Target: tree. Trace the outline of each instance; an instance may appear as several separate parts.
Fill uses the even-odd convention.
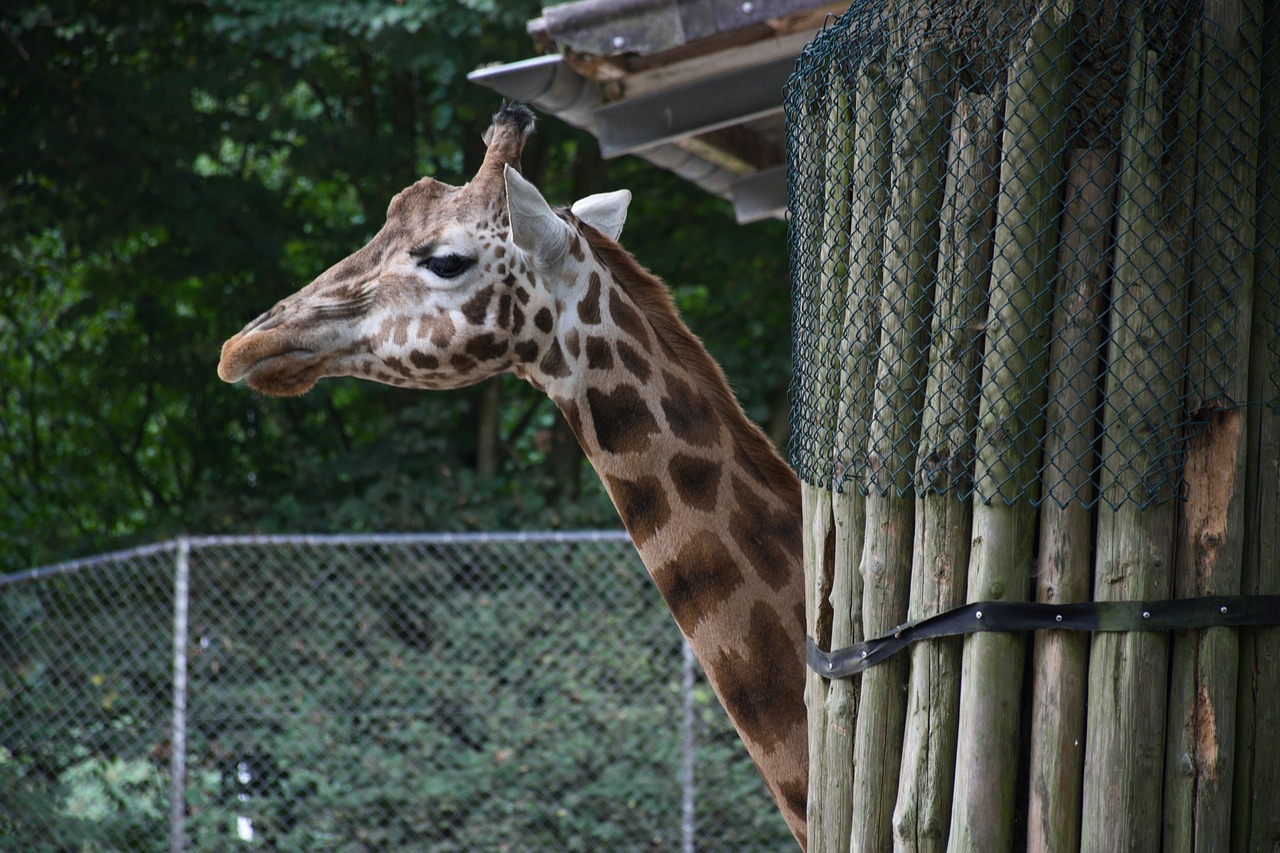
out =
[[[539,8],[536,2],[277,3],[264,0],[90,4],[63,1],[3,10],[0,119],[9,130],[0,142],[0,289],[0,527],[9,547],[1,571],[177,530],[382,529],[617,523],[593,477],[580,477],[582,462],[552,406],[518,382],[427,397],[372,384],[330,380],[304,399],[274,402],[220,384],[214,374],[218,345],[260,308],[264,293],[284,295],[368,238],[392,195],[424,173],[463,181],[483,156],[480,135],[497,105],[493,96],[465,82],[465,72],[483,63],[528,54],[524,23]],[[778,222],[755,227],[777,251],[752,257],[741,252],[742,234],[722,204],[639,162],[602,164],[592,139],[546,119],[527,155],[527,167],[550,196],[564,201],[609,186],[644,184],[626,240],[638,256],[675,282],[677,299],[739,382],[751,413],[766,421],[779,406],[785,381],[785,254]]]

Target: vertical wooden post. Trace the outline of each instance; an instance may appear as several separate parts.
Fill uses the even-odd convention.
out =
[[[914,49],[904,72],[901,93],[893,114],[894,142],[891,194],[885,220],[884,271],[879,313],[881,324],[880,356],[870,426],[867,479],[866,532],[861,561],[863,588],[863,627],[867,637],[885,633],[905,620],[912,558],[913,501],[911,475],[924,377],[923,349],[932,292],[944,171],[942,164],[950,112],[948,89],[951,64],[946,47],[931,41]],[[851,850],[878,853],[892,846],[892,816],[898,783],[905,709],[903,690],[907,661],[897,656],[862,675],[854,744],[854,811],[850,842]]]
[[[1116,174],[1115,155],[1086,148],[1071,151],[1067,172],[1050,360],[1036,599],[1047,604],[1089,601],[1093,543],[1092,512],[1094,458],[1093,445],[1098,396],[1097,386],[1113,222]],[[1087,635],[1074,632],[1038,632],[1034,640],[1028,831],[1028,851],[1075,850],[1079,844],[1083,760]]]
[[[1280,809],[1275,808],[1280,792],[1280,683],[1280,627],[1266,627],[1241,631],[1231,849],[1235,853],[1280,849]],[[1265,4],[1261,46],[1261,125],[1257,195],[1257,248],[1254,260],[1254,290],[1249,400],[1274,401],[1279,391],[1280,361],[1275,348],[1280,317],[1280,10],[1274,2]],[[1280,594],[1280,412],[1265,404],[1248,409],[1248,462],[1246,466],[1245,553],[1242,570],[1243,594]]]
[[[1047,347],[1045,332],[1052,290],[1064,144],[1062,130],[1070,66],[1072,0],[1044,4],[1010,66],[1003,133],[1003,152],[980,408],[971,551],[967,595],[969,600],[1024,600],[1027,595],[1035,532],[1035,510]],[[963,651],[955,790],[948,847],[952,851],[1001,851],[1011,849],[1025,640],[1019,635],[991,633],[967,636]]]
[[[972,510],[965,494],[971,487],[977,368],[980,358],[998,178],[1000,113],[996,95],[966,90],[957,96],[951,125],[947,175],[942,217],[929,370],[916,463],[917,503],[908,620],[916,621],[964,604]],[[894,823],[895,850],[922,853],[945,850],[950,818],[958,713],[961,642],[955,638],[915,644],[911,650],[906,730]]]
[[[1244,544],[1246,414],[1236,406],[1248,398],[1254,265],[1239,261],[1255,251],[1255,183],[1257,179],[1258,82],[1255,48],[1260,27],[1261,1],[1218,0],[1216,13],[1208,15],[1202,25],[1199,97],[1196,116],[1196,209],[1193,238],[1192,310],[1188,328],[1191,357],[1187,408],[1208,421],[1189,443],[1185,465],[1186,499],[1181,508],[1175,582],[1177,597],[1239,594]],[[1225,627],[1176,634],[1173,640],[1164,800],[1164,851],[1219,851],[1229,848],[1235,743],[1238,631]]]
[[[831,647],[846,647],[862,639],[862,580],[858,570],[864,544],[866,501],[852,472],[857,470],[861,454],[854,453],[855,443],[866,436],[875,372],[875,353],[879,332],[873,302],[882,267],[882,231],[888,195],[891,91],[881,62],[868,60],[857,72],[854,94],[852,191],[850,213],[849,271],[846,282],[843,334],[839,345],[841,369],[835,439],[835,478],[838,488],[833,497],[834,541],[834,570],[830,594],[832,608]],[[847,851],[853,819],[853,746],[861,678],[834,680],[827,685],[825,730],[823,736],[825,779],[823,826],[830,838],[823,838],[821,849]]]
[[[828,65],[821,114],[825,142],[821,156],[821,198],[823,206],[818,251],[820,300],[815,355],[818,365],[816,381],[810,393],[823,420],[817,432],[819,459],[832,459],[840,370],[837,357],[841,347],[841,323],[845,314],[844,300],[850,253],[849,198],[853,160],[853,109],[845,57],[837,57]],[[817,485],[802,485],[806,578],[807,634],[825,648],[831,643],[831,605],[829,599],[834,569],[830,538],[834,534],[833,493],[829,467],[823,465],[825,480]],[[830,823],[848,811],[847,806],[831,800],[841,792],[831,790],[826,783],[833,773],[840,774],[848,756],[832,755],[825,744],[828,724],[827,682],[819,675],[808,670],[806,690],[809,723],[810,777],[807,817],[811,851],[836,850],[837,836]]]
[[[1170,476],[1176,438],[1170,426],[1179,420],[1181,320],[1184,301],[1181,215],[1188,188],[1180,170],[1168,179],[1159,166],[1164,115],[1157,53],[1148,49],[1132,3],[1124,17],[1134,20],[1116,232],[1116,252],[1106,378],[1094,598],[1100,601],[1161,599],[1170,597],[1176,503],[1159,501]],[[1095,633],[1091,643],[1081,850],[1098,852],[1158,850],[1169,639],[1159,632]]]

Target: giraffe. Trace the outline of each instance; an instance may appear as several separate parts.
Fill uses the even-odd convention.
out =
[[[250,323],[223,345],[218,376],[272,396],[306,393],[322,376],[350,375],[399,386],[429,389],[460,387],[508,370],[550,396],[564,415],[610,495],[637,550],[801,847],[806,846],[807,748],[804,691],[804,609],[799,482],[760,429],[744,415],[719,367],[677,315],[666,286],[617,244],[631,195],[625,190],[586,197],[567,210],[554,210],[519,170],[520,154],[535,122],[526,107],[505,106],[486,133],[487,155],[474,178],[459,188],[425,177],[392,198],[384,225],[371,242]]]

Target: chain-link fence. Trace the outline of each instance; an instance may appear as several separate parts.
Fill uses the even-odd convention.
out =
[[[1269,0],[957,0],[858,0],[806,47],[787,86],[786,111],[795,332],[791,457],[805,483],[810,626],[820,647],[844,647],[973,602],[1161,602],[1171,598],[1280,594],[1277,378],[1280,374],[1280,148],[1278,6]],[[811,783],[811,848],[887,850],[905,838],[927,850],[1045,850],[1280,849],[1280,744],[1274,736],[1280,630],[1100,631],[1085,638],[1050,629],[1025,637],[1001,630],[927,642],[861,673],[859,686],[810,682],[813,765],[824,779],[838,780],[854,755],[851,786]]]
[[[808,46],[787,89],[796,370],[793,388],[792,461],[808,483],[896,492],[942,490],[982,499],[1158,504],[1181,494],[1183,451],[1214,411],[1277,400],[1276,375],[1248,377],[1250,343],[1276,351],[1280,318],[1273,291],[1255,300],[1255,258],[1274,258],[1277,245],[1274,163],[1275,101],[1261,81],[1275,52],[1264,47],[1261,4],[1092,0],[1028,4],[973,0],[947,4],[860,0]]]
[[[577,534],[236,537],[186,539],[0,578],[0,849],[31,851],[105,850],[230,850],[254,846],[280,850],[780,850],[793,842],[624,534]]]

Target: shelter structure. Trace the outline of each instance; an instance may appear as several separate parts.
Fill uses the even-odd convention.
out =
[[[733,203],[739,222],[782,216],[786,208],[786,179],[782,91],[802,49],[845,4],[792,0],[580,0],[543,9],[543,15],[528,22],[529,35],[546,54],[517,62],[478,69],[469,79],[593,133],[605,157],[635,154]]]

